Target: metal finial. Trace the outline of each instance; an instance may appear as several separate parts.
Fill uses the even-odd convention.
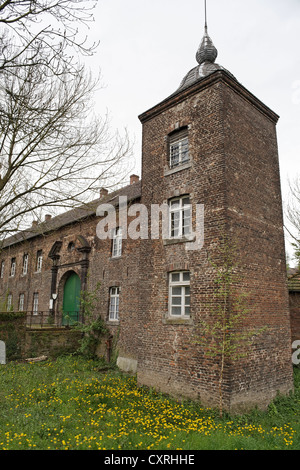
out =
[[[218,52],[208,34],[207,23],[207,2],[208,1],[204,0],[205,18],[205,32],[203,38],[196,55],[196,59],[199,65],[203,64],[205,62],[214,63],[217,57],[218,53]]]

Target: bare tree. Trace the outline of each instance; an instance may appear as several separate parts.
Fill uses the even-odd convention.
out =
[[[83,35],[80,25],[87,25],[94,20],[93,12],[98,0],[0,0],[0,71],[5,69],[13,74],[19,73],[20,62],[25,67],[40,64],[46,65],[52,74],[71,73],[76,73],[78,62],[78,53],[89,55],[95,52],[97,44],[89,41],[87,37]]]
[[[107,118],[99,119],[92,113],[93,93],[98,82],[81,69],[70,80],[67,74],[59,77],[45,75],[45,66],[36,64],[32,67],[19,67],[17,75],[13,76],[3,70],[0,85],[0,236],[22,228],[26,225],[26,215],[42,207],[65,207],[90,200],[95,190],[98,194],[100,187],[119,183],[127,171],[127,158],[130,153],[130,146],[128,137],[110,136]]]
[[[291,240],[291,244],[294,250],[294,257],[296,261],[298,266],[300,267],[300,179],[298,176],[294,181],[294,182],[289,184],[290,188],[290,198],[287,205],[286,214],[287,219],[290,225],[289,227],[285,223],[285,228]]]
[[[110,135],[108,118],[101,119],[93,114],[94,91],[99,87],[99,79],[88,74],[80,62],[78,53],[93,54],[94,46],[88,46],[85,38],[81,39],[76,24],[91,21],[93,8],[97,2],[84,0],[0,0],[0,19],[2,40],[0,50],[0,239],[11,233],[24,229],[28,224],[28,216],[38,212],[42,208],[53,209],[71,207],[91,200],[95,192],[99,195],[99,188],[118,184],[128,172],[128,160],[131,150],[127,132],[122,138],[118,133]],[[53,26],[46,26],[50,18]]]

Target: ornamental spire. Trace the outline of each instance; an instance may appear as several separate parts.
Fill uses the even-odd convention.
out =
[[[207,5],[206,0],[204,0],[205,17],[205,32],[207,35]]]
[[[200,65],[205,62],[207,62],[214,63],[217,57],[218,53],[218,52],[213,43],[209,35],[208,36],[207,17],[207,9],[206,0],[204,0],[205,16],[205,22],[204,35],[202,41],[196,54],[196,59],[199,65]]]
[[[197,65],[187,73],[181,82],[177,92],[182,90],[192,85],[199,80],[204,78],[213,73],[221,70],[225,71],[232,76],[229,72],[220,65],[215,63],[215,61],[218,55],[218,52],[211,39],[208,34],[207,19],[207,9],[206,0],[204,0],[205,16],[204,36],[203,37],[200,45],[196,54]]]

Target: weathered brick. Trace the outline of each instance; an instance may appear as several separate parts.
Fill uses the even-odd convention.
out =
[[[237,254],[239,282],[235,287],[247,294],[250,315],[245,318],[244,327],[251,328],[267,327],[266,333],[257,337],[247,358],[237,361],[227,360],[224,369],[223,396],[226,407],[232,410],[255,405],[264,406],[280,391],[286,393],[293,389],[291,355],[291,340],[288,295],[286,280],[282,212],[276,131],[277,116],[226,72],[220,70],[172,96],[140,116],[143,127],[142,184],[130,201],[143,203],[151,214],[151,204],[162,204],[172,197],[189,194],[193,209],[193,222],[195,230],[195,208],[197,204],[204,204],[204,247],[200,250],[187,251],[185,242],[165,243],[163,239],[124,240],[122,256],[118,259],[111,259],[111,241],[97,239],[96,228],[99,218],[92,214],[85,218],[77,219],[24,241],[10,243],[1,254],[6,263],[5,275],[0,282],[1,293],[12,292],[15,310],[20,292],[25,293],[25,310],[32,310],[33,292],[39,292],[39,309],[48,312],[51,289],[58,293],[55,309],[56,319],[61,315],[64,284],[70,272],[76,272],[88,289],[94,290],[99,282],[97,313],[107,322],[113,336],[118,338],[119,363],[125,368],[137,368],[138,383],[156,387],[167,393],[199,399],[206,405],[217,405],[219,397],[220,357],[209,358],[201,347],[193,342],[199,320],[210,314],[217,305],[213,296],[216,274],[208,258],[219,264],[223,261],[218,249],[224,235],[238,243]],[[175,270],[189,270],[191,278],[191,317],[187,319],[175,319],[168,316],[169,291],[168,274]],[[168,171],[168,135],[180,126],[188,126],[190,165],[179,171]],[[108,321],[109,289],[112,285],[120,287],[120,321],[114,324]],[[47,256],[54,244],[62,241],[57,268]],[[36,252],[41,249],[44,254],[42,273],[34,273]],[[30,266],[26,277],[21,274],[22,257],[25,252],[29,254]],[[13,256],[17,259],[17,271],[14,278],[8,277],[8,263]],[[141,184],[133,177],[129,188]],[[75,242],[75,250],[68,251],[69,242]],[[102,192],[101,202],[111,198]],[[51,286],[55,269],[57,273],[55,284]]]

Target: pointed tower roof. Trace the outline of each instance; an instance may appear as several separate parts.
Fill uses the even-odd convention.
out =
[[[201,79],[218,70],[225,70],[229,73],[226,69],[220,65],[215,63],[215,61],[218,55],[218,51],[214,45],[212,40],[208,34],[207,22],[206,18],[206,7],[205,9],[205,22],[204,35],[201,42],[196,54],[196,58],[198,65],[189,71],[182,81],[177,91],[177,92],[191,85],[200,79]]]

